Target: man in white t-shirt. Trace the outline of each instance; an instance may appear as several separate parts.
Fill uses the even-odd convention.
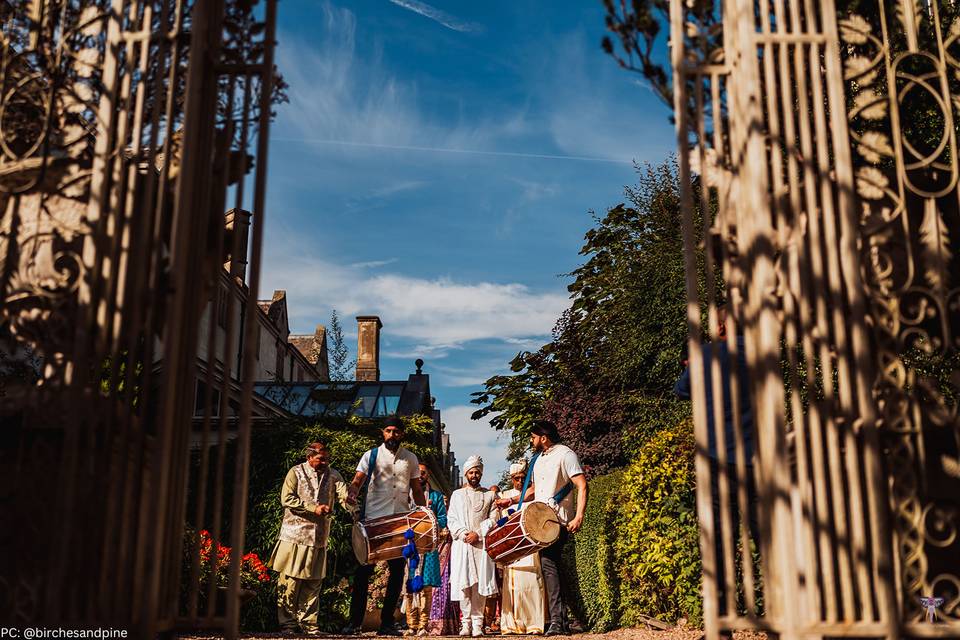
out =
[[[562,551],[569,534],[575,533],[582,527],[588,496],[588,484],[578,457],[573,450],[559,443],[561,439],[556,426],[549,421],[537,420],[531,430],[531,446],[538,455],[532,470],[532,487],[528,488],[524,501],[533,500],[550,504],[557,512],[560,523],[564,525],[556,542],[540,552],[541,568],[548,604],[549,622],[545,636],[566,634],[566,612],[562,598],[562,582],[564,578]],[[498,506],[505,507],[519,502],[519,496],[498,500]],[[576,489],[576,501],[572,490]]]
[[[418,506],[425,506],[426,502],[420,479],[419,462],[414,454],[400,446],[404,436],[404,426],[399,419],[390,419],[385,425],[382,432],[384,441],[377,449],[374,469],[371,475],[370,462],[373,450],[369,450],[362,456],[348,491],[347,503],[355,504],[360,490],[369,477],[362,518],[366,520],[409,511],[409,497],[412,493],[414,501]],[[400,558],[387,562],[389,574],[378,635],[400,636],[394,625],[394,616],[402,588],[405,569],[405,560]],[[345,635],[353,635],[359,632],[366,610],[369,582],[374,570],[374,565],[360,565],[355,574],[351,595],[350,618],[347,626],[342,630]]]

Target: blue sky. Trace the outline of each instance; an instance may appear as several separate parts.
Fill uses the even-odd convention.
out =
[[[459,461],[476,452],[485,457],[487,478],[493,480],[506,467],[505,444],[486,423],[469,421],[471,393],[489,376],[506,371],[508,361],[521,349],[535,348],[547,340],[554,321],[568,303],[564,274],[577,266],[584,232],[591,226],[590,210],[602,211],[622,201],[623,185],[634,183],[632,160],[658,162],[673,152],[674,136],[666,108],[630,73],[621,70],[600,50],[604,15],[600,0],[567,1],[357,0],[349,2],[281,1],[277,63],[290,85],[290,104],[281,106],[271,134],[263,292],[286,289],[293,331],[309,333],[338,309],[354,349],[356,314],[378,314],[384,323],[381,366],[383,379],[405,379],[422,356]]]

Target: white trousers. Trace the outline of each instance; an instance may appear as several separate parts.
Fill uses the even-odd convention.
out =
[[[474,585],[462,592],[460,601],[462,626],[471,623],[474,631],[479,631],[483,628],[485,597],[480,594],[478,585]]]

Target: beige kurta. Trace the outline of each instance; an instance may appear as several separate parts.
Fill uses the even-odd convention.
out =
[[[281,501],[285,510],[283,523],[278,541],[268,561],[267,566],[289,577],[303,579],[322,580],[326,575],[326,552],[332,514],[319,516],[314,513],[317,506],[325,504],[333,507],[334,498],[346,509],[351,511],[355,508],[346,504],[347,486],[339,472],[332,468],[319,475],[304,463],[290,469],[284,481],[281,493]]]
[[[538,634],[544,632],[545,599],[538,552],[512,563],[504,568],[501,607],[501,634]],[[510,489],[501,494],[503,498],[512,498],[520,495],[520,490]]]

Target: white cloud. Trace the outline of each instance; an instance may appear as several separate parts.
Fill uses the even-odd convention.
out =
[[[460,405],[447,408],[441,407],[441,421],[446,424],[446,431],[450,436],[451,449],[455,452],[457,464],[462,466],[463,462],[471,455],[480,455],[484,461],[484,484],[488,486],[494,484],[509,467],[509,463],[506,457],[509,440],[506,434],[496,431],[489,424],[489,418],[477,421],[471,420],[470,415],[478,408],[471,405]]]
[[[567,296],[559,292],[537,292],[520,283],[464,282],[440,275],[430,278],[414,277],[393,273],[379,274],[330,262],[316,256],[316,245],[293,233],[287,233],[281,242],[272,237],[264,263],[263,292],[281,288],[287,291],[292,324],[295,328],[310,327],[319,317],[327,317],[334,307],[344,319],[359,314],[375,314],[381,317],[390,335],[411,340],[433,349],[433,357],[440,357],[446,351],[472,341],[488,339],[511,340],[532,339],[549,336],[556,319],[569,303]]]
[[[389,265],[398,262],[397,257],[384,260],[379,260],[351,263],[348,267],[356,269],[371,269]]]
[[[290,103],[279,110],[278,135],[273,140],[298,140],[338,145],[341,151],[366,146],[394,148],[417,147],[457,150],[487,148],[492,141],[503,134],[518,135],[524,132],[524,118],[512,112],[491,114],[489,120],[468,124],[447,125],[421,112],[416,83],[402,81],[389,69],[383,57],[382,48],[375,37],[358,48],[356,16],[351,10],[322,4],[323,21],[318,25],[316,39],[308,42],[290,34],[283,34],[277,51],[278,65],[288,83]],[[404,0],[404,6],[418,4]]]
[[[535,92],[550,98],[543,102],[544,120],[555,144],[564,152],[572,155],[613,158],[628,162],[654,156],[659,157],[673,148],[672,129],[669,125],[667,107],[644,92],[636,90],[635,78],[595,51],[591,54],[586,47],[595,46],[584,33],[574,32],[554,40],[543,63],[551,71],[530,76],[529,81]]]
[[[480,30],[480,25],[459,20],[455,17],[425,3],[414,0],[389,0],[389,2],[419,14],[440,24],[452,30],[463,32],[468,32]]]

